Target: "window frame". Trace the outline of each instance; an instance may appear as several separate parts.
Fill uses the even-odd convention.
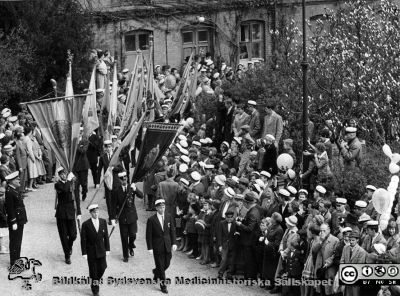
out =
[[[182,43],[182,53],[186,58],[185,50],[189,49],[192,53],[193,51],[197,54],[201,54],[200,53],[201,48],[207,47],[207,51],[213,52],[213,36],[214,31],[212,27],[208,25],[200,25],[196,26],[186,26],[181,29]],[[192,34],[192,42],[184,42],[184,34],[191,32]],[[200,41],[200,32],[207,32],[207,41]],[[206,52],[202,53],[205,55]]]
[[[124,42],[125,52],[130,53],[137,52],[137,50],[144,51],[149,51],[150,49],[150,36],[153,35],[153,31],[149,30],[140,29],[136,30],[133,30],[125,33],[124,36]],[[128,35],[128,37],[134,36],[135,44],[135,48],[134,50],[130,49],[128,51],[126,39]],[[148,36],[145,38],[147,39],[146,43],[147,48],[145,49],[140,49],[140,39],[139,37],[140,35],[144,35]]]
[[[240,26],[239,47],[239,60],[244,60],[261,59],[265,60],[266,54],[266,48],[265,44],[266,40],[265,26],[265,22],[261,20],[249,20],[241,22]],[[253,56],[254,43],[261,45],[261,50],[260,56]],[[260,39],[253,39],[254,33],[253,29],[255,25],[258,25],[260,32]],[[247,57],[243,58],[240,56],[242,55],[241,48],[245,45],[247,53]],[[243,41],[243,32],[249,36],[245,36],[244,41]],[[243,28],[247,28],[244,31]]]

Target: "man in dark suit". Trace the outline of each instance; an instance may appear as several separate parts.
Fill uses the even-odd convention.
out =
[[[233,264],[235,245],[235,239],[234,234],[236,231],[236,225],[234,221],[234,211],[228,210],[225,214],[225,220],[221,221],[220,222],[217,228],[217,236],[216,234],[218,250],[221,254],[222,259],[218,273],[218,278],[222,278],[227,269],[227,279],[232,278],[233,267],[234,268]]]
[[[88,149],[89,143],[87,139],[82,138],[83,129],[81,126],[80,134],[80,138],[77,149],[75,159],[73,171],[76,177],[75,192],[75,197],[79,199],[79,187],[82,186],[82,201],[86,200],[88,189],[88,178],[89,162],[86,154]]]
[[[72,174],[67,179],[67,172],[61,167],[57,169],[60,180],[55,184],[55,188],[57,195],[56,213],[55,215],[57,223],[57,227],[65,257],[66,264],[71,264],[71,261],[70,257],[72,253],[73,242],[76,240],[77,234],[75,216],[80,221],[81,217],[80,200],[79,198],[75,198],[72,193]]]
[[[113,154],[112,141],[110,140],[105,140],[104,143],[104,151],[101,155],[99,161],[98,171],[98,175],[99,179],[101,176],[101,172],[103,169],[103,174],[105,174],[108,168],[111,159]],[[111,191],[106,185],[104,186],[105,190],[105,195],[104,197],[106,200],[107,209],[109,217],[109,224],[111,224],[111,218],[112,220],[111,213]]]
[[[134,257],[134,252],[137,229],[137,222],[138,218],[135,203],[135,195],[142,199],[143,195],[136,187],[134,183],[128,188],[126,171],[117,174],[121,181],[112,191],[112,218],[111,223],[115,227],[117,218],[118,219],[123,252],[123,262],[128,262],[129,255]]]
[[[87,156],[89,163],[90,168],[92,175],[95,188],[99,185],[100,181],[100,175],[98,175],[102,172],[99,172],[98,167],[99,157],[102,151],[102,145],[100,137],[98,135],[95,130],[89,137],[89,144],[87,152]]]
[[[20,190],[19,192],[20,181],[18,177],[18,172],[16,171],[7,176],[6,177],[7,184],[6,188],[5,197],[5,205],[7,216],[7,222],[9,229],[9,240],[10,262],[10,266],[13,266],[16,260],[20,258],[20,254],[23,234],[24,226],[27,222],[27,217],[25,208],[22,196]]]
[[[27,149],[26,145],[23,140],[24,135],[23,132],[16,134],[16,156],[17,168],[19,172],[20,176],[20,189],[19,187],[20,192],[21,192],[25,191],[25,187],[27,179]]]
[[[231,98],[229,97],[225,99],[226,113],[224,125],[224,141],[226,141],[229,143],[232,141],[233,137],[232,125],[234,117],[235,111],[236,111],[235,108],[234,104]]]
[[[149,253],[153,255],[156,267],[153,271],[154,276],[154,280],[159,280],[161,291],[166,294],[168,293],[166,282],[165,272],[169,267],[172,256],[171,249],[175,251],[177,250],[175,229],[173,225],[173,218],[169,215],[165,213],[165,200],[159,199],[155,201],[157,213],[149,218],[147,221],[146,230],[146,242]]]
[[[6,176],[7,176],[12,173],[12,172],[9,167],[9,159],[6,155],[2,155],[0,158],[0,179],[2,184],[5,184],[6,180]]]
[[[110,250],[110,246],[108,234],[107,223],[104,219],[99,218],[98,204],[93,204],[88,207],[91,217],[82,224],[81,237],[81,244],[82,254],[85,259],[87,259],[89,268],[89,275],[92,281],[91,284],[91,288],[93,295],[99,295],[99,287],[100,281],[107,267],[106,255],[109,255]]]
[[[247,214],[242,222],[238,221],[236,222],[240,235],[240,241],[243,248],[244,262],[245,260],[244,271],[244,279],[257,279],[256,245],[257,241],[260,236],[261,232],[259,226],[261,217],[259,211],[256,206],[256,200],[254,192],[250,192],[245,194],[244,205],[248,210]]]
[[[178,193],[179,186],[177,182],[174,181],[174,177],[173,170],[171,167],[167,172],[167,179],[163,181],[161,181],[158,185],[157,194],[157,198],[159,199],[163,199],[165,200],[166,208],[166,213],[170,215],[174,218],[176,213],[176,205],[177,205],[176,201]]]

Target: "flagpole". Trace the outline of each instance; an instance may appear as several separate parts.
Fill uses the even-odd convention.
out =
[[[65,96],[52,98],[40,100],[38,100],[27,102],[22,102],[18,104],[23,105],[24,105],[36,103],[50,101],[63,99],[67,98],[78,97],[85,97],[89,94],[91,94],[92,93],[88,93],[86,94],[79,94],[71,96]]]

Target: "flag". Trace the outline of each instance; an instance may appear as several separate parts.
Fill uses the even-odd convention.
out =
[[[196,94],[197,84],[198,76],[199,72],[197,68],[198,63],[196,62],[195,66],[194,67],[194,73],[190,80],[190,83],[188,95],[185,101],[185,102],[182,103],[182,107],[180,111],[180,118],[183,119],[183,113],[185,112],[186,108],[190,101],[191,100],[195,98]]]
[[[97,104],[96,99],[96,87],[95,83],[96,67],[94,66],[91,77],[88,94],[87,94],[83,111],[84,136],[84,137],[88,138],[94,130],[98,128],[99,126],[99,121],[97,116],[97,112],[96,108]]]
[[[118,88],[117,69],[117,64],[116,62],[114,63],[113,74],[112,88],[110,104],[110,109],[108,123],[108,130],[111,130],[111,134],[116,121],[117,113],[117,104]]]
[[[82,119],[82,111],[85,99],[84,100],[84,95],[67,98],[37,101],[34,101],[27,103],[28,108],[36,121],[44,138],[49,144],[51,149],[55,154],[56,158],[63,168],[71,172],[73,168],[76,152],[79,141],[79,136],[80,126]]]
[[[180,124],[164,123],[148,123],[147,126],[145,135],[141,145],[140,152],[133,176],[132,177],[132,182],[137,182],[142,181],[146,174],[151,174],[155,170],[157,162],[160,160],[172,142],[181,126]]]
[[[130,131],[128,135],[127,135],[119,146],[115,153],[113,155],[111,159],[107,170],[105,174],[104,175],[104,180],[107,187],[111,190],[112,190],[113,178],[112,171],[113,167],[118,163],[120,152],[126,147],[133,144],[143,123],[145,117],[145,113],[143,113],[143,114],[139,121],[135,123],[133,127]]]
[[[69,70],[67,75],[66,86],[65,97],[70,97],[74,96],[72,81],[72,64],[73,63],[69,62]]]

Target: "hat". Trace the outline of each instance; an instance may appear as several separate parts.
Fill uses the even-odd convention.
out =
[[[204,169],[214,169],[215,166],[212,164],[205,164]]]
[[[236,176],[232,176],[231,179],[237,184],[239,184],[239,178]]]
[[[366,188],[367,190],[376,191],[377,189],[375,186],[371,185],[367,185]]]
[[[192,143],[193,145],[201,147],[201,143],[198,141],[193,141]]]
[[[358,230],[352,230],[350,234],[349,233],[349,238],[354,238],[358,239],[360,238],[360,234]],[[349,227],[348,227],[348,228],[352,229]]]
[[[18,117],[16,116],[12,116],[7,119],[11,122],[16,122],[18,119]]]
[[[246,131],[249,132],[250,128],[250,126],[248,125],[245,125],[241,126],[241,129]]]
[[[366,222],[371,220],[371,218],[368,214],[364,213],[359,217],[358,222]]]
[[[292,215],[292,216],[285,218],[285,221],[288,225],[293,227],[297,225],[298,221],[297,217]]]
[[[8,181],[10,181],[18,177],[19,173],[19,171],[16,171],[6,176],[5,179]]]
[[[225,213],[225,217],[228,216],[233,216],[234,214],[235,213],[231,210],[227,210]]]
[[[121,178],[127,176],[126,172],[124,171],[119,173],[118,172],[118,177]]]
[[[186,148],[188,147],[188,144],[186,140],[181,140],[180,143],[181,147]]]
[[[325,194],[326,192],[326,190],[323,186],[319,185],[317,186],[316,187],[316,191],[320,193],[321,194]]]
[[[207,71],[204,67],[202,68],[201,68],[200,72],[206,72]]]
[[[0,133],[0,139],[2,139],[6,136],[5,135],[4,133]]]
[[[353,133],[357,132],[357,128],[355,127],[346,127],[345,132],[348,133]]]
[[[105,140],[104,143],[104,145],[112,145],[112,141],[110,140]]]
[[[208,137],[205,138],[206,143],[210,144],[213,143],[212,139]]]
[[[206,139],[201,139],[199,140],[201,144],[207,144],[207,143]]]
[[[233,140],[234,140],[239,144],[241,144],[242,138],[240,137],[234,137]]]
[[[347,204],[347,199],[343,198],[336,198],[336,204],[343,205]]]
[[[275,137],[273,135],[269,134],[268,133],[265,137],[265,139],[269,139],[273,141],[275,141]]]
[[[279,194],[285,196],[286,197],[290,197],[290,192],[288,190],[284,189],[280,189],[279,192]]]
[[[126,68],[122,70],[122,73],[126,73],[130,71],[128,70],[130,69]]]
[[[190,175],[191,178],[195,181],[199,181],[201,179],[201,175],[196,171],[193,171]]]
[[[187,155],[189,154],[188,150],[183,148],[182,147],[182,146],[178,144],[175,146],[177,146],[179,150],[182,154]]]
[[[244,200],[244,195],[242,194],[236,194],[234,198],[234,199],[239,200]]]
[[[370,226],[378,226],[379,224],[379,222],[374,220],[371,220],[365,223],[367,224],[365,225]]]
[[[258,194],[262,192],[262,190],[260,186],[256,183],[255,182],[252,186],[253,190],[254,188],[256,192],[257,191]]]
[[[288,186],[287,189],[292,195],[296,195],[297,194],[297,190],[292,186]]]
[[[58,174],[63,171],[65,171],[63,167],[58,167],[56,171]]]
[[[249,183],[249,180],[246,178],[243,177],[239,179],[239,184],[247,185],[248,187]]]
[[[178,169],[180,173],[184,173],[187,172],[188,168],[188,165],[186,164],[180,164]]]
[[[217,79],[217,77],[218,79],[220,75],[217,71],[215,74],[214,72],[213,78]]]
[[[361,208],[365,208],[367,207],[367,203],[365,201],[359,200],[355,202],[355,207]]]
[[[197,163],[199,164],[199,166],[203,168],[204,168],[205,164],[205,162],[201,161]]]
[[[246,103],[249,105],[256,106],[257,104],[255,101],[251,100],[250,100]]]
[[[9,118],[7,117],[11,116],[11,111],[7,111],[3,113],[2,114],[3,119],[4,118]]]
[[[255,193],[253,192],[249,192],[245,194],[244,201],[249,202],[254,202],[256,199],[257,198]]]
[[[99,89],[101,88],[97,89],[96,88],[96,93],[103,93],[104,91],[104,89]]]
[[[171,103],[172,103],[172,100],[168,98],[169,99],[165,99],[164,102],[164,104]]]
[[[161,106],[162,109],[168,109],[169,107],[169,106],[164,104],[164,105]]]
[[[301,193],[306,193],[304,194],[308,195],[308,191],[305,189],[301,189],[297,192],[300,194]]]
[[[117,135],[111,135],[111,139],[117,139]]]
[[[190,162],[190,158],[186,155],[182,155],[180,156],[180,160],[181,160],[186,163],[189,163]]]
[[[112,129],[119,130],[122,128],[120,126],[114,126],[114,128]]]
[[[230,147],[229,143],[227,141],[223,141],[222,144],[226,146],[228,149]]]
[[[260,176],[265,176],[263,177],[271,178],[271,174],[269,172],[265,171],[261,171],[260,174]]]
[[[386,247],[385,245],[381,243],[376,243],[378,244],[374,244],[373,246],[377,253],[380,255],[386,252]]]
[[[89,212],[90,212],[95,209],[98,209],[99,208],[98,204],[91,204],[91,206],[90,204],[88,208]]]
[[[189,181],[188,180],[184,178],[180,178],[180,182],[181,182],[187,186],[189,186]]]
[[[8,112],[12,113],[10,112],[12,111],[8,108],[4,108],[1,112],[2,116],[3,115]]]
[[[12,146],[8,144],[9,145],[5,145],[3,149],[5,151],[9,151],[13,150],[13,147]]]
[[[341,228],[340,231],[341,233],[348,232],[352,232],[352,228],[350,227],[343,227],[345,228]]]
[[[159,204],[165,204],[165,200],[163,199],[157,199],[155,202],[155,206],[157,206]]]
[[[255,180],[256,184],[260,186],[260,188],[264,189],[265,188],[265,184],[261,179],[257,179]]]
[[[198,220],[195,222],[195,226],[196,230],[204,230],[205,228],[205,222],[202,220]]]
[[[231,198],[235,196],[236,193],[235,192],[232,188],[228,187],[229,188],[224,189],[224,194],[229,197]]]

